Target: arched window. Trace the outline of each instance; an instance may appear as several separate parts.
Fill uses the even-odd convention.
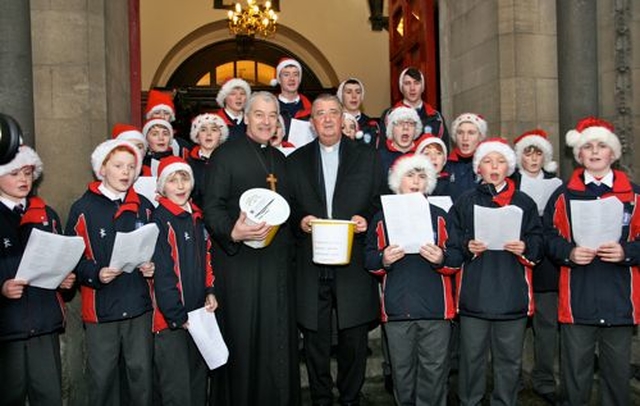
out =
[[[211,88],[216,92],[226,80],[235,77],[242,78],[251,84],[252,88],[270,88],[270,81],[274,78],[278,61],[285,56],[296,58],[297,57],[278,45],[269,42],[256,39],[247,44],[232,39],[207,46],[189,57],[173,72],[166,86],[170,88],[185,88],[196,87],[200,89]],[[313,72],[302,60],[298,59],[303,67],[302,80],[300,89],[303,93],[308,92],[315,93],[323,89],[320,81]]]

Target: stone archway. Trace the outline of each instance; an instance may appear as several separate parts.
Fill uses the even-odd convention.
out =
[[[228,41],[230,39],[226,21],[221,20],[203,26],[193,31],[177,43],[167,54],[158,67],[153,77],[150,87],[165,87],[173,74],[190,56],[215,43]],[[296,57],[313,72],[318,79],[322,87],[329,88],[337,86],[339,81],[335,71],[327,59],[317,47],[304,37],[295,31],[283,25],[279,25],[277,34],[272,38],[265,40],[255,40],[268,42],[288,51]]]

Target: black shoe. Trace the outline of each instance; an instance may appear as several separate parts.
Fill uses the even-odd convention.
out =
[[[550,405],[555,405],[556,403],[556,396],[555,392],[541,393],[534,390],[534,393],[540,398]]]

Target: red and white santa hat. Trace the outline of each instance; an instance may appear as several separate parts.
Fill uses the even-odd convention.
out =
[[[114,139],[130,141],[138,141],[143,143],[146,149],[148,145],[145,137],[142,133],[136,126],[129,124],[120,123],[116,123],[112,129],[112,138]]]
[[[356,131],[355,136],[356,139],[360,139],[363,138],[364,133],[360,130],[360,126],[356,117],[353,115],[345,111],[344,113],[343,111],[343,122],[350,121],[355,123],[355,127]]]
[[[175,119],[175,109],[173,101],[171,96],[161,91],[153,89],[149,91],[148,96],[145,112],[145,118],[149,119],[154,111],[159,110],[166,110],[170,111],[171,115],[169,121],[173,122]]]
[[[103,142],[95,148],[91,156],[91,164],[95,177],[99,180],[103,180],[100,171],[105,162],[106,159],[113,150],[120,147],[124,148],[134,154],[136,167],[135,172],[135,178],[137,178],[140,173],[142,165],[142,158],[140,150],[135,145],[128,141],[116,139],[112,139]]]
[[[365,89],[363,84],[362,81],[357,78],[353,77],[351,77],[346,79],[340,83],[337,90],[336,95],[340,102],[342,103],[342,99],[344,87],[347,83],[348,82],[357,82],[361,89],[361,100],[364,100],[365,93]]]
[[[575,129],[567,132],[566,137],[566,145],[573,148],[574,159],[580,164],[582,164],[579,158],[580,148],[585,144],[592,141],[596,141],[603,142],[611,148],[614,156],[614,161],[619,159],[622,154],[622,146],[617,136],[614,132],[614,126],[607,121],[596,117],[586,117],[579,121]]]
[[[182,170],[188,173],[190,177],[193,188],[193,183],[194,179],[193,172],[191,166],[183,159],[174,155],[161,159],[158,168],[158,175],[156,189],[158,193],[163,194],[164,188],[167,181],[172,174],[178,171]]]
[[[452,131],[450,135],[453,142],[456,143],[456,135],[458,127],[462,124],[467,122],[475,125],[480,133],[480,141],[486,138],[488,131],[488,126],[487,122],[484,117],[478,114],[474,113],[467,112],[460,115],[451,123]]]
[[[420,70],[414,67],[407,67],[400,73],[399,78],[399,88],[402,93],[402,88],[403,80],[409,69],[417,70],[420,74],[421,92],[424,92],[425,88],[425,84],[424,75]]]
[[[157,125],[159,125],[167,129],[168,129],[171,139],[172,141],[173,139],[173,128],[171,124],[171,123],[163,119],[155,118],[157,119],[151,119],[145,122],[144,127],[143,125],[142,133],[146,140],[147,135],[151,128]]]
[[[544,160],[543,169],[548,172],[555,172],[557,169],[557,162],[553,161],[553,147],[549,140],[546,132],[541,129],[536,129],[526,132],[517,137],[514,141],[514,148],[517,159],[516,163],[518,168],[522,169],[522,157],[525,150],[529,147],[534,147],[542,151]]]
[[[225,101],[226,97],[230,94],[232,90],[238,88],[242,89],[245,93],[248,100],[251,95],[251,88],[248,82],[240,78],[230,78],[224,82],[216,97],[216,101],[219,106],[223,108],[225,107]]]
[[[216,114],[212,113],[204,113],[197,116],[192,119],[190,134],[190,138],[194,143],[199,144],[197,137],[200,129],[202,125],[208,124],[212,124],[217,126],[220,130],[221,134],[219,143],[221,144],[227,140],[229,132],[228,127],[225,122],[223,118]]]
[[[431,194],[435,188],[437,183],[437,175],[434,167],[429,158],[424,155],[418,154],[406,154],[397,158],[389,169],[388,178],[388,182],[389,188],[398,195],[403,177],[412,170],[420,172],[424,172],[427,176],[426,189],[424,193],[427,195]]]
[[[488,154],[492,152],[496,152],[501,154],[506,158],[508,165],[507,177],[511,175],[515,172],[517,158],[514,150],[510,147],[508,142],[506,139],[499,137],[492,137],[494,138],[489,138],[479,144],[474,154],[472,163],[474,172],[478,175],[478,167],[483,158]]]
[[[438,144],[442,150],[445,157],[445,162],[448,155],[448,151],[446,145],[442,140],[442,139],[430,133],[425,133],[416,141],[417,147],[415,151],[419,154],[424,154],[423,150],[428,146],[432,144]]]
[[[19,146],[17,153],[11,161],[3,165],[0,165],[0,176],[7,175],[26,166],[33,166],[33,181],[37,180],[43,172],[43,163],[35,150],[25,144]]]
[[[387,116],[386,120],[387,124],[386,131],[386,135],[387,139],[392,139],[393,135],[393,128],[398,122],[405,121],[412,121],[416,123],[414,134],[414,139],[417,139],[422,133],[422,123],[420,118],[416,110],[408,107],[400,106],[392,110]]]
[[[301,64],[296,60],[292,58],[288,57],[282,57],[279,61],[276,67],[276,78],[272,79],[270,83],[273,87],[277,86],[280,82],[280,74],[283,68],[290,66],[295,66],[299,71],[299,76],[301,81],[302,77],[302,72],[303,72]]]

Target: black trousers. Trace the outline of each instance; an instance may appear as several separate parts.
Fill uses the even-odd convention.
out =
[[[335,280],[319,280],[318,301],[318,330],[303,329],[306,363],[309,379],[311,397],[313,405],[331,405],[333,401],[333,381],[330,368],[331,334],[331,317],[332,311],[336,306],[336,291]],[[339,402],[343,405],[359,405],[360,391],[364,382],[366,366],[368,334],[368,323],[353,327],[338,329],[338,341],[336,354],[338,369],[336,383],[339,393]]]
[[[58,333],[51,333],[23,340],[0,342],[0,385],[2,389],[0,393],[0,405],[15,406],[26,404],[27,397],[30,405],[36,405],[49,406],[62,405],[60,344]]]

